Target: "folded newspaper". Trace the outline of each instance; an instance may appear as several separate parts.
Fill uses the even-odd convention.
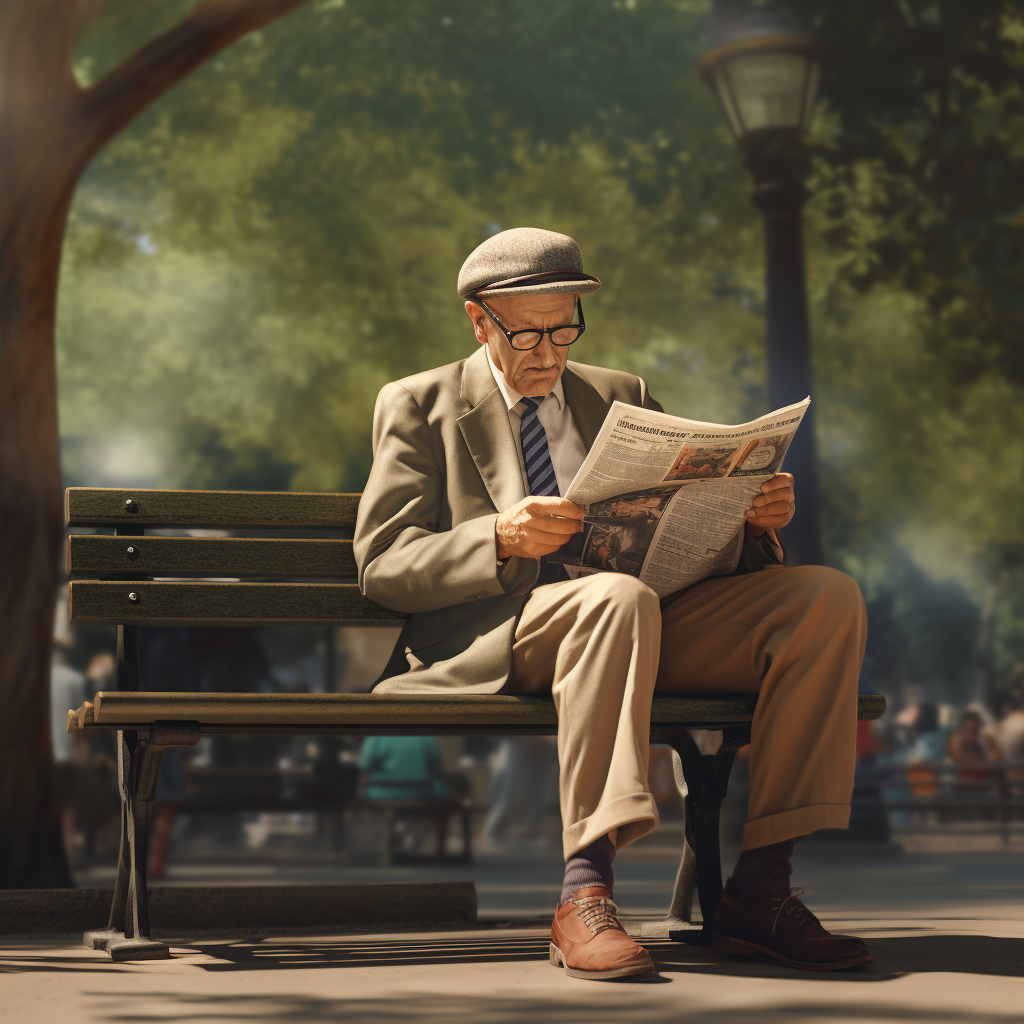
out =
[[[571,575],[602,570],[630,573],[663,597],[710,576],[731,573],[738,565],[742,548],[745,517],[762,484],[780,471],[784,457],[810,402],[809,398],[743,425],[731,426],[693,421],[618,402],[614,402],[587,457],[564,496],[585,507],[584,529],[546,560],[565,563]]]

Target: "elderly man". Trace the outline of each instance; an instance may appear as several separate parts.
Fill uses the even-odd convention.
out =
[[[565,881],[552,926],[551,961],[573,977],[599,979],[654,971],[650,955],[622,930],[612,898],[614,853],[657,827],[658,811],[647,784],[650,705],[654,691],[747,691],[760,693],[752,729],[749,813],[740,856],[716,912],[715,946],[738,954],[767,953],[791,966],[822,970],[853,966],[871,959],[861,940],[828,934],[789,887],[794,841],[815,829],[847,827],[853,779],[857,682],[865,641],[865,611],[858,587],[848,576],[821,566],[786,567],[778,533],[794,510],[793,478],[783,473],[764,485],[748,515],[741,569],[731,576],[708,579],[663,601],[634,577],[608,571],[571,579],[562,565],[544,560],[581,529],[582,508],[562,498],[614,400],[658,410],[643,380],[629,374],[566,361],[569,348],[586,330],[580,296],[601,286],[585,272],[578,245],[568,236],[529,227],[500,232],[475,249],[461,269],[457,285],[480,347],[467,359],[387,385],[378,397],[373,426],[374,460],[359,512],[355,543],[361,589],[373,600],[411,615],[376,689],[391,693],[552,693],[557,711]]]

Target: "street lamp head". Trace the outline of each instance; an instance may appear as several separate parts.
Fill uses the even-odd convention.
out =
[[[712,20],[708,48],[695,61],[695,71],[716,94],[736,139],[742,142],[754,133],[769,130],[806,131],[809,127],[821,70],[819,50],[815,41],[788,16],[772,9],[761,9],[737,15],[727,15],[717,11]]]

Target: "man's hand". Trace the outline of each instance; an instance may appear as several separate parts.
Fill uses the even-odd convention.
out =
[[[780,473],[761,485],[761,493],[754,497],[751,510],[747,514],[747,525],[753,536],[759,536],[768,529],[782,529],[792,520],[795,509],[794,477],[788,473]]]
[[[556,497],[529,496],[499,515],[496,522],[497,557],[503,559],[513,556],[536,559],[556,551],[574,534],[582,531],[583,508],[567,499]]]

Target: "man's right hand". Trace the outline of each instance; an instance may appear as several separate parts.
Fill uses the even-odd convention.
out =
[[[503,559],[513,556],[536,559],[556,551],[574,534],[582,531],[583,508],[568,499],[557,497],[528,496],[499,515],[496,522],[497,557]]]

